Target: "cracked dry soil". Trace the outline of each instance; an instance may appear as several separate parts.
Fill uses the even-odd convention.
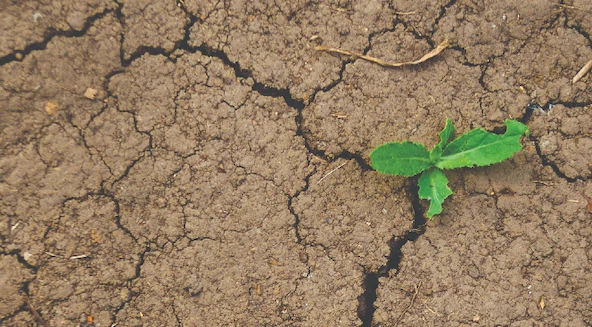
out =
[[[587,0],[489,1],[471,0],[256,1],[140,0],[22,1],[0,0],[0,326],[592,326],[592,85],[590,73],[573,85],[571,79],[592,56],[592,2]],[[533,132],[521,152],[509,161],[491,167],[453,171],[450,186],[455,192],[437,219],[424,220],[426,204],[417,198],[416,181],[382,175],[369,168],[369,150],[383,142],[408,139],[434,145],[446,116],[454,120],[460,133],[476,126],[499,132],[505,118],[524,121]],[[453,45],[439,56],[418,66],[394,69],[311,50],[316,43],[339,47],[391,61],[416,60],[447,37]]]

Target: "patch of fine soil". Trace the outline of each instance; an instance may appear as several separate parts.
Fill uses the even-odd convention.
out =
[[[592,256],[592,74],[572,83],[573,76],[592,58],[592,1],[378,1],[213,1],[189,0],[143,1],[61,0],[40,2],[0,1],[0,326],[592,326],[592,275],[588,272]],[[523,140],[524,149],[507,162],[488,167],[450,171],[453,193],[440,216],[425,222],[426,203],[417,199],[417,179],[381,175],[370,168],[369,152],[382,142],[409,140],[433,146],[447,116],[461,133],[476,127],[502,133],[505,119],[517,119],[528,125],[532,134]],[[446,38],[452,46],[423,64],[392,70],[358,59],[313,50],[316,45],[337,47],[393,62],[417,60]]]

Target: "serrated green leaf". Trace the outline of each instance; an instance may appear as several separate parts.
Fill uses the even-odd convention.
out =
[[[432,162],[437,162],[441,157],[443,150],[446,146],[452,139],[454,136],[455,130],[454,125],[451,119],[447,118],[445,128],[439,133],[440,137],[440,142],[431,150],[430,154],[430,158]]]
[[[441,140],[438,145],[439,147],[444,148],[447,146],[449,142],[453,139],[455,132],[455,128],[453,123],[451,119],[447,118],[445,125],[445,127],[439,134]]]
[[[430,219],[436,214],[442,213],[442,203],[447,197],[453,193],[451,189],[448,186],[448,180],[443,171],[437,168],[433,168],[423,172],[419,179],[418,183],[419,189],[418,194],[421,199],[430,200],[430,205],[427,214]]]
[[[442,155],[439,160],[434,165],[441,169],[451,169],[463,167],[486,166],[506,160],[522,148],[520,141],[521,136],[529,131],[527,126],[515,120],[506,120],[507,131],[502,135],[494,134],[479,128],[467,132],[448,144],[443,150]]]
[[[372,161],[371,166],[378,171],[384,173],[409,177],[413,176],[423,171],[432,166],[429,155],[429,151],[421,144],[409,142],[391,142],[379,146],[369,155]]]

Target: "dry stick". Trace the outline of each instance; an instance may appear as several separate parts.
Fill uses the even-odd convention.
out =
[[[414,61],[409,62],[395,63],[390,63],[377,58],[362,54],[342,49],[325,46],[317,46],[313,48],[318,51],[323,51],[331,53],[336,53],[351,56],[369,61],[375,63],[384,67],[400,67],[410,65],[416,65],[436,56],[449,46],[448,39],[445,39],[442,43],[419,59]]]
[[[419,292],[420,287],[422,282],[421,281],[416,285],[415,286],[415,291],[412,298],[410,303],[408,307],[402,312],[395,323],[395,326],[398,326],[399,322],[400,322],[407,311],[412,307],[417,296]]]
[[[45,321],[34,308],[28,296],[26,295],[25,294],[24,298],[30,310],[42,326],[47,327],[48,325]]]
[[[317,183],[317,185],[324,179],[331,174],[337,170],[342,167],[350,161],[347,161],[345,162],[329,172],[320,179]]]
[[[400,12],[399,13],[398,11],[393,14],[398,15],[412,15],[416,13],[416,11]]]
[[[574,84],[580,80],[592,67],[592,60],[589,60],[578,73],[574,76],[572,80],[572,84]]]
[[[571,9],[585,11],[581,9],[581,8],[574,6],[563,4],[555,4],[555,6],[566,9]]]

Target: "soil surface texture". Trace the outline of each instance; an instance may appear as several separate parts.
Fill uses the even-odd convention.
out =
[[[0,0],[0,326],[549,326],[592,327],[592,71],[573,83],[573,78],[592,58],[592,2],[588,0],[402,0],[320,1],[82,0],[30,1]],[[448,174],[454,194],[445,202],[443,212],[431,221],[425,218],[428,202],[417,198],[417,178],[388,177],[370,168],[369,151],[384,142],[409,140],[435,146],[446,118],[452,118],[459,133],[478,127],[501,134],[506,118],[527,123],[531,135],[522,139],[524,148],[508,161],[488,167],[454,170]],[[435,57],[417,65],[389,69],[357,57],[314,50],[320,44],[394,62],[416,61],[446,39],[451,45]]]

